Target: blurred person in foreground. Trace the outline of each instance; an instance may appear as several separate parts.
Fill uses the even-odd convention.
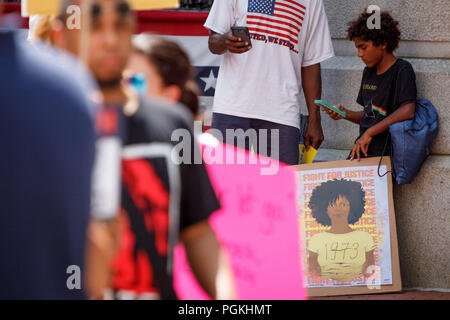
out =
[[[86,252],[86,261],[83,274],[85,287],[90,299],[102,299],[104,294],[104,289],[111,281],[112,276],[110,262],[117,252],[119,237],[119,227],[118,216],[120,205],[120,163],[121,141],[117,136],[119,128],[116,123],[115,114],[110,112],[109,108],[103,107],[102,96],[99,92],[96,81],[88,77],[79,79],[79,83],[88,91],[95,102],[94,116],[95,120],[96,139],[95,162],[92,176],[91,199],[91,213],[87,235]],[[35,48],[49,51],[57,58],[61,59],[70,55],[78,54],[79,45],[71,41],[65,41],[63,20],[65,15],[44,15],[34,16],[34,24],[30,26],[28,39]],[[85,70],[85,66],[81,60],[76,59],[77,65],[72,67],[71,73],[79,73]],[[72,1],[66,1],[64,7],[68,7]]]
[[[37,51],[27,43],[20,41],[15,31],[5,28],[0,30],[0,102],[3,110],[0,119],[0,143],[2,150],[0,161],[0,255],[2,259],[0,266],[0,299],[85,299],[80,270],[84,269],[86,233],[88,222],[92,168],[94,163],[95,137],[92,104],[86,92],[78,82],[79,78],[67,71],[68,59],[56,58],[45,49]]]
[[[178,106],[168,107],[162,102],[136,96],[122,85],[122,75],[132,50],[131,40],[135,24],[134,17],[127,2],[122,0],[95,0],[90,9],[92,24],[88,49],[87,63],[97,80],[107,108],[108,127],[114,128],[123,144],[122,179],[122,208],[120,216],[121,238],[119,252],[113,263],[114,276],[112,281],[113,297],[120,299],[177,299],[173,284],[173,250],[180,239],[185,246],[188,260],[196,278],[209,295],[214,298],[234,298],[234,292],[228,262],[208,222],[209,215],[220,207],[204,166],[184,163],[177,165],[171,160],[171,151],[175,144],[171,139],[172,131],[182,128],[192,132],[191,125],[192,119],[186,110]],[[61,29],[54,31],[56,43],[74,53],[78,52],[80,30],[69,30],[64,27],[66,15],[61,15]],[[64,1],[62,12],[71,4],[77,4],[77,1]],[[93,297],[100,295],[101,285],[93,289]],[[225,278],[225,287],[219,285]]]

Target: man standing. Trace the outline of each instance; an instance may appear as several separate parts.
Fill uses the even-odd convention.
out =
[[[323,141],[323,135],[319,108],[315,106],[314,100],[321,98],[321,73],[320,62],[334,56],[327,19],[322,0],[223,0],[215,1],[205,25],[210,30],[209,45],[210,51],[215,54],[223,54],[216,90],[213,111],[212,127],[221,131],[222,135],[226,138],[226,129],[254,129],[279,130],[279,161],[293,165],[298,163],[299,153],[298,146],[304,135],[304,143],[306,147],[312,146],[317,149]],[[247,26],[251,35],[251,45],[232,35],[230,31],[232,26]],[[300,107],[300,97],[303,89],[310,118],[301,116]],[[269,156],[270,150],[271,142],[267,144]]]

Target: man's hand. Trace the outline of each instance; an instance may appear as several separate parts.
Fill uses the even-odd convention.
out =
[[[111,288],[112,272],[110,265],[116,254],[119,247],[120,238],[119,240],[120,227],[119,220],[117,218],[107,221],[103,221],[91,219],[87,232],[86,251],[86,261],[84,277],[84,285],[89,298],[92,299],[103,299],[105,290]]]
[[[351,162],[355,157],[356,156],[358,161],[360,161],[360,155],[361,151],[367,158],[367,153],[369,145],[372,140],[372,136],[366,131],[355,143],[354,148],[353,146],[352,152],[350,158]]]
[[[307,151],[311,145],[313,147],[318,150],[320,146],[324,140],[324,137],[320,118],[313,119],[309,118],[308,124],[304,138],[305,140],[305,147]]]
[[[215,233],[207,221],[203,221],[193,225],[182,231],[180,237],[185,247],[187,259],[194,275],[202,287],[209,295],[212,299],[226,299],[224,300],[236,299],[236,294],[233,275],[230,264],[225,252],[216,237]]]
[[[242,39],[231,35],[225,35],[226,39],[225,41],[227,46],[228,51],[232,52],[230,53],[240,54],[244,53],[250,50],[252,48],[250,47],[248,42],[243,42]]]
[[[251,46],[246,42],[242,41],[242,39],[228,34],[224,34],[222,35],[217,33],[213,31],[210,31],[209,42],[209,47],[210,51],[214,54],[223,54],[228,51],[235,54],[241,54],[246,52],[250,50]]]

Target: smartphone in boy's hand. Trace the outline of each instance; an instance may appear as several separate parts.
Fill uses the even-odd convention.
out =
[[[323,111],[331,118],[334,120],[340,120],[344,118],[339,114],[336,112],[332,110],[322,106],[321,109]],[[340,109],[339,110],[343,111],[345,110],[340,104],[333,107]]]
[[[321,100],[315,100],[314,103],[318,106],[323,108],[321,109],[327,113],[327,114],[335,120],[338,120],[342,118],[346,118],[347,114],[341,109],[343,109],[341,105],[336,106],[332,106],[329,104]]]

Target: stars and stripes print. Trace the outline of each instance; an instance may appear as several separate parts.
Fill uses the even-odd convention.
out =
[[[283,38],[288,40],[295,44],[298,44],[298,37],[302,27],[306,12],[306,7],[296,0],[249,0],[247,19],[247,25],[250,32],[258,32]]]

